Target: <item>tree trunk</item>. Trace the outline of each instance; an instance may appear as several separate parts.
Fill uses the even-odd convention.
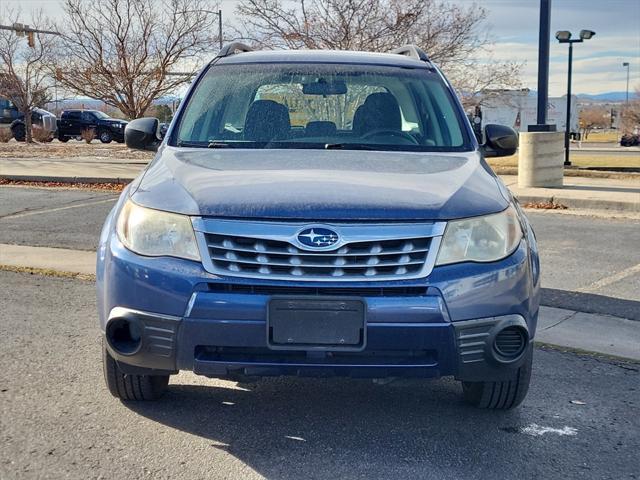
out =
[[[25,131],[25,142],[28,143],[33,143],[32,130],[32,120],[31,109],[27,109],[24,113]]]

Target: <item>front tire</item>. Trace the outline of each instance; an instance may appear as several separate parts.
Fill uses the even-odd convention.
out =
[[[521,404],[528,392],[531,377],[533,348],[529,346],[524,362],[515,372],[511,379],[503,381],[492,381],[470,382],[462,381],[463,395],[466,402],[476,407],[485,409],[506,410],[514,408]]]
[[[105,381],[108,389],[113,396],[122,400],[129,401],[145,401],[156,400],[161,397],[167,388],[169,379],[169,375],[148,375],[126,374],[121,371],[117,363],[107,350],[104,343],[102,347],[103,353],[103,369]]]
[[[99,133],[99,138],[101,142],[106,144],[111,142],[113,139],[112,134],[108,131],[104,130]]]
[[[26,139],[26,126],[20,124],[15,126],[12,129],[12,133],[15,140],[19,142],[24,142]]]

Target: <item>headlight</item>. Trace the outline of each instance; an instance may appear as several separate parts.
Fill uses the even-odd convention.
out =
[[[120,240],[129,250],[142,255],[151,256],[171,256],[200,261],[200,257],[192,224],[188,216],[141,207],[128,200],[120,213],[117,224],[117,233]]]
[[[467,261],[478,262],[490,262],[499,260],[511,254],[517,247],[522,237],[522,232],[516,211],[512,205],[500,213],[480,217],[476,217],[462,220],[450,221],[447,226],[439,250],[436,265],[442,265]]]

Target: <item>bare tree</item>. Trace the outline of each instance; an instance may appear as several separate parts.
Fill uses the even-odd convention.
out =
[[[143,115],[155,99],[174,91],[190,80],[190,76],[175,76],[170,73],[177,69],[191,71],[202,56],[210,57],[217,40],[216,16],[208,0],[107,0],[101,1],[98,8],[93,0],[63,0],[66,19],[60,30],[63,34],[60,56],[61,61],[55,73],[58,80],[65,88],[77,94],[100,100],[120,110],[129,118],[137,118]]]
[[[635,94],[629,102],[623,106],[621,114],[621,120],[620,125],[622,132],[626,134],[633,133],[640,127],[640,85],[635,88]]]
[[[512,91],[520,89],[521,85],[520,77],[522,64],[516,62],[502,61],[478,61],[469,60],[454,64],[449,64],[446,68],[447,77],[456,89],[463,105],[466,108],[479,105],[491,105],[492,101],[502,97],[504,91]]]
[[[303,0],[292,6],[286,6],[292,3],[279,0],[244,0],[238,5],[237,12],[242,18],[243,28],[240,32],[240,36],[263,48],[362,50],[377,51],[384,51],[401,44],[411,33],[420,17],[424,14],[427,1],[417,0],[393,1],[367,0]]]
[[[584,140],[586,140],[591,132],[595,128],[606,128],[610,126],[611,120],[610,112],[605,108],[596,106],[584,107],[580,112],[579,121]]]
[[[320,49],[387,51],[407,43],[415,43],[424,49],[432,60],[444,70],[464,100],[477,98],[478,93],[489,88],[500,89],[519,87],[520,64],[509,62],[497,62],[485,53],[491,43],[486,23],[486,9],[475,3],[464,6],[437,0],[301,0],[295,3],[278,0],[242,0],[237,9],[243,27],[236,34],[261,48]]]
[[[39,106],[47,96],[49,85],[48,73],[53,63],[53,52],[55,37],[45,34],[34,33],[33,46],[28,45],[27,38],[18,36],[17,32],[9,30],[0,30],[0,96],[11,100],[24,116],[25,124],[25,140],[29,143],[33,141],[31,112],[32,108]],[[51,30],[51,23],[43,14],[41,10],[31,14],[30,28]],[[8,20],[12,23],[19,23],[21,15],[20,10],[3,10],[0,17]]]

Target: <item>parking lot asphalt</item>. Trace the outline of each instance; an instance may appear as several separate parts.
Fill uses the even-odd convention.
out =
[[[110,192],[91,191],[75,189],[57,189],[0,187],[0,243],[9,243],[36,246],[49,246],[85,250],[95,250],[104,220],[116,201],[117,195]]]
[[[546,478],[587,479],[637,479],[640,473],[640,415],[640,373],[637,365],[548,350],[536,349],[531,392],[520,409],[507,412],[480,411],[463,405],[459,383],[448,379],[432,381],[398,381],[382,385],[363,380],[335,379],[265,379],[249,386],[184,374],[173,377],[167,395],[157,403],[123,404],[109,395],[103,384],[93,282],[0,271],[0,312],[0,349],[3,353],[3,367],[0,371],[0,479],[49,478],[294,479],[359,478],[483,479]]]
[[[526,213],[533,224],[539,243],[542,264],[544,295],[549,305],[563,308],[615,315],[628,318],[636,311],[640,317],[640,284],[640,221],[613,217],[578,216],[531,210]],[[83,250],[95,250],[103,221],[115,203],[117,195],[113,193],[64,189],[47,189],[12,187],[0,187],[0,243],[67,248]]]

